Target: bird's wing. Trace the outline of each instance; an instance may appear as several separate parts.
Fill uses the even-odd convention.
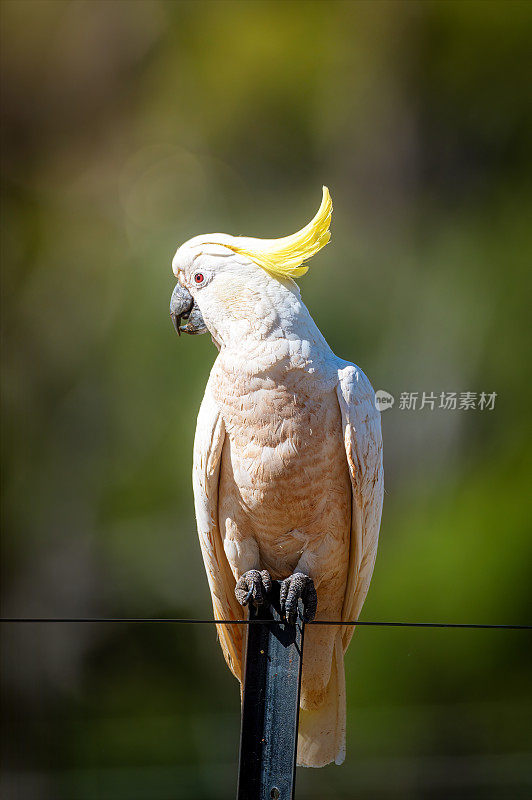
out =
[[[221,455],[225,438],[225,427],[222,417],[213,397],[209,380],[198,416],[194,447],[193,472],[193,485],[198,534],[210,589],[215,619],[234,620],[242,618],[242,610],[234,594],[235,580],[230,568],[224,549],[218,523],[218,489]],[[237,678],[241,680],[242,626],[233,624],[217,626],[220,643],[228,665]]]
[[[348,577],[342,613],[342,620],[357,620],[368,590],[376,556],[384,490],[380,414],[375,406],[373,389],[365,374],[356,366],[342,361],[337,391],[342,417],[343,434],[352,488],[352,520]],[[344,650],[348,645],[354,630],[354,626],[346,626],[342,634]]]

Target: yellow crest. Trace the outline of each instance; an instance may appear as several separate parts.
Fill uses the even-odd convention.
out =
[[[233,245],[225,245],[235,252],[245,255],[272,275],[278,278],[294,278],[304,275],[308,270],[308,266],[304,262],[314,255],[328,243],[331,235],[329,229],[333,208],[331,196],[327,187],[323,185],[323,193],[322,200],[319,210],[311,221],[299,231],[286,237],[276,239],[242,238],[243,246]]]

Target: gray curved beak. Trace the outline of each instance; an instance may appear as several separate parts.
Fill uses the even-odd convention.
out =
[[[206,332],[207,329],[204,323],[201,313],[190,292],[178,283],[175,287],[172,294],[170,304],[170,316],[174,327],[179,336],[183,332],[189,334],[200,334]],[[185,320],[186,323],[182,328],[180,320]]]

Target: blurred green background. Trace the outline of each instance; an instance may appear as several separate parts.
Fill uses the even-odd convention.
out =
[[[270,237],[289,234],[311,219],[324,182],[334,199],[333,238],[301,283],[303,297],[335,352],[363,367],[375,385],[396,395],[395,406],[383,414],[387,493],[376,569],[362,619],[504,623],[530,623],[530,451],[526,435],[531,397],[530,356],[532,4],[524,2],[49,2],[1,2],[3,113],[2,380],[3,616],[210,616],[210,600],[196,536],[190,475],[195,419],[215,350],[208,336],[177,340],[168,317],[172,256],[179,242],[211,230]],[[216,800],[235,796],[240,694],[208,625],[3,625],[4,797],[19,800]],[[517,798],[532,793],[530,635],[526,632],[362,628],[356,633],[348,655],[348,758],[345,766],[298,772],[298,798]],[[400,410],[397,399],[401,392],[497,392],[495,410]]]

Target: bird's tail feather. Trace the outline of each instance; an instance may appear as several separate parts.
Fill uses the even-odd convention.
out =
[[[334,646],[332,667],[324,701],[318,709],[312,710],[301,708],[299,719],[299,732],[297,750],[297,766],[320,767],[330,763],[342,764],[345,758],[346,746],[346,706],[344,660],[341,633],[337,634]]]

